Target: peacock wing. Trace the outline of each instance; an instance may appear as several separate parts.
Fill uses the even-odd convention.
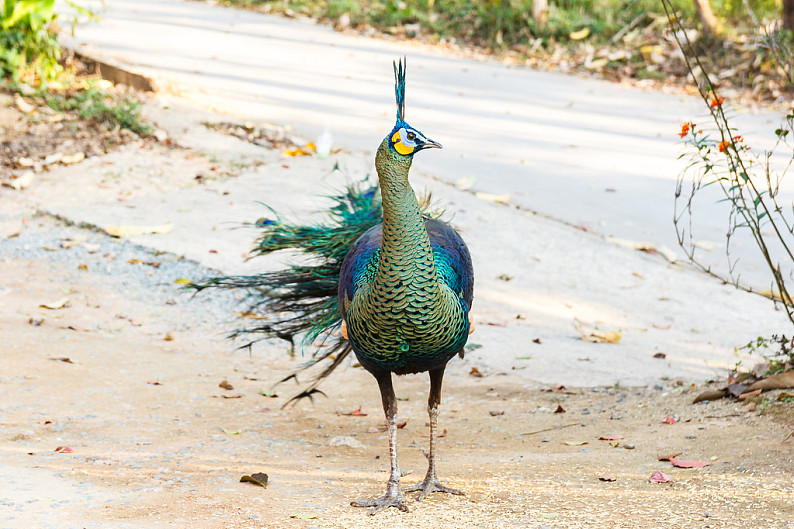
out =
[[[435,263],[439,276],[450,288],[464,299],[467,309],[471,308],[473,293],[473,267],[469,250],[462,238],[456,230],[447,224],[437,219],[426,218],[425,226],[433,249]]]
[[[346,256],[341,268],[338,289],[339,306],[342,317],[346,315],[347,305],[354,297],[359,289],[365,284],[371,283],[377,272],[383,235],[382,230],[382,224],[378,224],[368,230],[358,238]]]

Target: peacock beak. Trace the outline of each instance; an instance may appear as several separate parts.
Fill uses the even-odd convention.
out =
[[[443,148],[441,144],[435,141],[428,139],[425,141],[418,145],[419,149],[417,150],[421,150],[429,148],[439,148],[439,149]]]

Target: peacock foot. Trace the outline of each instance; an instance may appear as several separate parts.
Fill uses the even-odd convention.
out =
[[[395,507],[404,512],[409,512],[408,508],[403,501],[404,499],[399,487],[392,488],[390,487],[384,495],[378,498],[371,500],[358,499],[351,502],[351,505],[357,507],[372,507],[368,514],[373,515],[390,507]]]
[[[431,492],[441,492],[459,495],[464,495],[462,491],[445,486],[440,483],[434,475],[427,477],[421,482],[403,489],[403,492],[408,492],[421,491],[418,500],[420,501],[426,498]]]

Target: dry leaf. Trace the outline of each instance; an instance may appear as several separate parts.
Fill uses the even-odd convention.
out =
[[[242,394],[238,393],[234,393],[232,394],[222,394],[221,397],[224,398],[229,399],[233,399],[242,398]]]
[[[241,477],[240,482],[249,482],[264,488],[267,486],[268,480],[268,475],[264,473],[256,473],[249,475],[245,475]]]
[[[752,391],[749,391],[745,393],[743,393],[738,396],[738,400],[743,400],[759,395],[763,390],[759,388]]]
[[[481,192],[476,192],[475,195],[479,199],[491,202],[504,204],[508,204],[511,198],[509,194],[496,194]]]
[[[173,335],[169,332],[168,334],[167,332],[163,338],[163,340],[168,341],[173,341],[174,339]]]
[[[35,174],[33,171],[25,171],[14,179],[10,181],[4,181],[3,185],[10,187],[18,191],[23,189],[29,186],[33,181]]]
[[[724,390],[708,390],[699,394],[693,401],[693,403],[696,403],[704,401],[709,401],[718,400],[725,397],[726,394]]]
[[[569,35],[570,40],[578,41],[584,39],[590,35],[590,31],[589,27],[585,27],[577,31],[571,32]]]
[[[396,424],[396,428],[399,429],[404,429],[407,424],[407,420],[406,420]]]
[[[68,357],[50,357],[50,360],[73,364],[75,363]]]
[[[310,519],[316,519],[318,515],[314,514],[292,514],[291,513],[290,518],[307,520]]]
[[[299,156],[308,156],[314,154],[316,151],[316,146],[311,142],[302,147],[297,147],[293,149],[283,150],[282,154],[286,156],[296,157]]]
[[[115,237],[120,237],[132,235],[161,234],[165,234],[170,233],[173,227],[172,223],[164,223],[166,224],[145,226],[143,225],[113,225],[104,227],[104,231],[109,235]]]
[[[54,310],[61,309],[67,307],[70,301],[68,297],[64,297],[56,301],[48,303],[44,303],[39,305],[42,309],[43,308]]]
[[[794,387],[794,370],[790,370],[778,374],[767,377],[752,384],[746,389],[750,391],[758,389],[766,390],[790,388]]]
[[[584,341],[594,343],[615,343],[619,342],[622,336],[621,331],[604,331],[593,327],[585,326],[579,319],[574,319],[574,325],[577,331],[582,335],[581,339]]]
[[[623,440],[625,436],[600,436],[598,439],[600,440],[613,441]]]
[[[14,101],[15,105],[17,109],[24,113],[30,113],[37,109],[36,107],[25,101],[19,94],[15,94]]]
[[[567,411],[560,405],[562,404],[557,404],[557,406],[553,413],[557,414],[558,413],[564,413]]]
[[[223,381],[219,383],[219,387],[224,389],[227,390],[233,390],[234,388],[228,381],[224,379]]]
[[[607,236],[605,238],[606,241],[628,249],[650,252],[655,251],[655,247],[654,243],[650,242],[634,241],[626,239],[619,238]]]
[[[77,163],[85,159],[85,153],[81,152],[76,153],[62,156],[61,160],[60,160],[62,164],[67,165]]]
[[[655,471],[649,478],[649,482],[654,483],[666,483],[670,482],[670,477],[667,475],[659,471]]]
[[[54,451],[58,453],[73,453],[74,451],[73,449],[67,446],[58,446]]]
[[[617,478],[610,474],[604,474],[598,478],[600,482],[601,481],[608,482],[613,482],[617,480]]]
[[[706,464],[705,462],[694,460],[680,460],[673,458],[675,457],[670,457],[669,460],[674,467],[683,468],[699,468],[705,466]]]
[[[668,455],[658,456],[658,461],[670,461],[671,458],[675,458],[680,455],[682,454],[682,452],[678,452],[678,453]]]
[[[565,441],[562,443],[568,446],[580,446],[584,445],[589,444],[588,441]]]
[[[676,419],[670,416],[665,416],[663,420],[662,419],[661,424],[668,424],[672,425],[676,423]]]
[[[222,427],[219,428],[224,432],[222,433],[224,433],[228,435],[237,435],[241,432],[235,430],[229,429]]]
[[[469,373],[470,376],[477,377],[482,377],[484,376],[477,367],[472,367]]]
[[[489,411],[490,416],[500,416],[504,415],[505,412],[503,411]]]
[[[664,353],[658,352],[660,353],[655,353],[653,356],[653,358],[661,359],[665,359],[666,358],[666,354]]]

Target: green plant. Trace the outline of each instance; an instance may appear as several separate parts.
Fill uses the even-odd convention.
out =
[[[777,144],[761,156],[754,155],[742,136],[731,124],[724,102],[686,31],[670,0],[661,0],[673,35],[684,57],[687,69],[709,114],[709,126],[699,127],[691,122],[685,122],[679,134],[689,149],[681,157],[689,157],[688,168],[678,178],[675,195],[676,203],[674,222],[679,244],[693,263],[712,275],[746,290],[752,289],[741,285],[736,271],[737,261],[731,257],[731,243],[738,230],[747,230],[768,268],[772,287],[767,294],[774,302],[782,306],[790,322],[794,325],[794,300],[789,292],[788,283],[794,263],[794,209],[790,204],[784,205],[779,194],[781,181],[787,170],[775,171],[769,162],[775,149],[783,149],[789,158],[794,156],[794,144],[788,142],[794,135],[794,112],[789,112],[776,130]],[[693,199],[706,185],[718,189],[729,208],[726,250],[728,277],[722,277],[698,260],[693,232]],[[782,334],[768,338],[760,337],[743,347],[753,353],[775,345],[779,348],[773,355],[766,355],[770,363],[767,375],[789,369],[794,362],[794,344]]]
[[[4,78],[9,78],[14,85],[24,82],[30,85],[43,85],[59,76],[63,69],[58,62],[62,53],[57,40],[57,27],[55,23],[57,16],[53,10],[54,0],[5,0],[0,15],[0,72]]]
[[[89,83],[86,89],[78,91],[67,98],[59,94],[48,95],[46,99],[48,106],[57,111],[77,111],[81,118],[100,122],[112,127],[117,125],[140,135],[149,135],[152,131],[152,126],[142,121],[140,110],[140,103],[117,97],[113,94],[96,86],[96,83]]]

